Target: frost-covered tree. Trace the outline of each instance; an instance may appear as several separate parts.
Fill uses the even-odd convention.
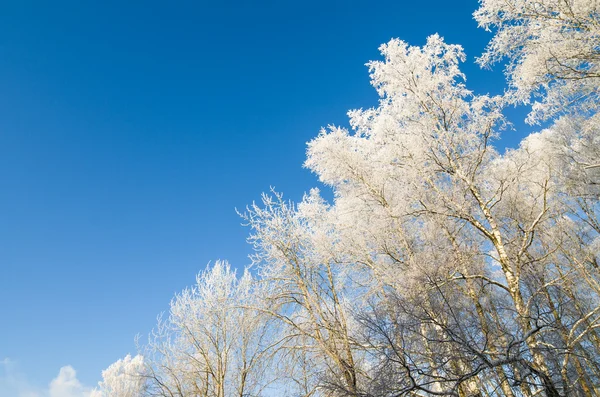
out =
[[[359,306],[359,300],[351,300],[361,293],[356,289],[351,289],[348,280],[348,269],[340,267],[340,261],[331,250],[332,236],[323,230],[326,222],[322,199],[313,203],[310,196],[296,209],[291,203],[285,202],[280,194],[275,193],[274,197],[263,196],[263,206],[252,205],[244,216],[252,230],[250,241],[255,248],[254,263],[260,270],[263,280],[269,287],[269,292],[265,296],[271,304],[268,313],[278,320],[287,331],[286,342],[283,346],[286,351],[287,364],[290,369],[288,379],[300,395],[311,395],[319,390],[334,393],[344,392],[354,396],[358,391],[361,380],[361,349],[353,338],[353,322],[351,311]],[[310,368],[300,364],[310,359]]]
[[[496,378],[505,396],[514,393],[509,382],[522,384],[521,393],[543,392],[552,397],[576,388],[591,396],[591,386],[582,380],[575,386],[569,371],[575,371],[580,380],[591,376],[580,362],[570,362],[575,348],[584,349],[577,337],[595,329],[600,318],[595,278],[584,263],[590,260],[588,241],[573,245],[581,225],[575,219],[581,215],[572,192],[585,186],[572,176],[581,173],[590,158],[581,151],[579,163],[558,158],[550,153],[589,146],[589,138],[579,134],[563,135],[572,148],[554,139],[554,151],[549,150],[550,140],[539,140],[536,134],[526,139],[519,148],[500,156],[491,145],[503,125],[503,98],[474,95],[465,87],[458,63],[465,57],[460,46],[446,44],[439,36],[432,36],[421,49],[395,39],[381,48],[385,60],[370,63],[373,82],[381,97],[378,108],[349,112],[353,132],[334,126],[309,143],[307,166],[335,191],[335,203],[328,210],[336,230],[335,251],[348,263],[363,264],[384,287],[391,288],[394,303],[391,310],[402,344],[389,335],[379,320],[388,321],[379,309],[367,322],[377,325],[379,340],[369,333],[372,346],[402,356],[395,379],[404,379],[392,393],[426,392],[465,395],[482,392],[482,376]],[[584,274],[590,282],[585,295],[571,295],[571,299],[586,299],[586,307],[561,307],[567,312],[548,316],[558,301],[568,301],[564,293]],[[373,366],[389,372],[390,367],[376,361]],[[582,334],[577,328],[590,319]],[[564,256],[567,247],[572,248],[568,261]],[[556,135],[566,132],[555,126]],[[409,349],[399,349],[410,340]],[[386,363],[391,357],[382,353]],[[598,208],[593,200],[590,208]]]
[[[597,111],[600,100],[600,3],[596,0],[480,0],[481,5],[474,15],[479,25],[487,30],[495,30],[494,36],[478,63],[484,66],[490,66],[506,57],[508,61],[506,72],[509,86],[513,91],[510,96],[516,102],[529,102],[533,93],[535,100],[527,121],[534,123],[555,115],[575,112],[584,113]]]
[[[127,356],[115,362],[102,372],[103,381],[99,382],[98,388],[91,395],[101,397],[138,397],[144,394],[146,387],[146,366],[142,355],[136,355],[135,357]]]
[[[227,262],[217,261],[214,265],[200,274],[194,287],[186,289],[172,299],[169,317],[161,320],[144,350],[149,370],[148,374],[150,395],[169,396],[243,397],[260,395],[274,381],[272,367],[278,343],[278,336],[270,318],[266,316],[263,298],[264,291],[247,269],[239,279]]]

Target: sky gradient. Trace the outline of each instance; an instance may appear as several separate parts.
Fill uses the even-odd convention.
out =
[[[73,366],[81,383],[92,386],[99,380],[101,370],[127,353],[135,353],[134,336],[139,333],[145,339],[160,312],[166,310],[174,293],[193,283],[195,275],[211,261],[224,258],[239,267],[249,264],[250,248],[245,242],[248,232],[236,213],[273,186],[294,201],[319,182],[302,166],[307,142],[329,123],[347,125],[346,113],[349,109],[375,106],[377,98],[364,63],[379,58],[377,47],[394,36],[420,46],[428,35],[438,32],[449,42],[464,45],[468,58],[464,66],[468,87],[479,93],[501,93],[504,87],[502,70],[482,71],[473,62],[492,35],[477,27],[471,16],[478,2],[328,1],[260,1],[256,2],[62,1],[50,3],[22,0],[3,4],[0,19],[0,316],[0,357],[33,386],[44,388],[63,366]],[[501,146],[514,146],[525,130],[507,133]],[[14,397],[1,387],[8,376],[6,366],[0,368],[0,397]],[[514,111],[512,121],[521,128],[522,111]]]

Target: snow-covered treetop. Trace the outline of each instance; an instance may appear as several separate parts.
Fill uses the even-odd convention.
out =
[[[135,357],[127,356],[115,362],[102,372],[103,381],[99,382],[99,389],[92,391],[92,397],[136,397],[141,396],[146,382],[145,371],[146,368],[143,356],[137,354]]]
[[[479,26],[489,30],[495,29],[495,34],[483,55],[478,60],[480,65],[488,67],[500,61],[504,58],[508,58],[506,73],[510,90],[514,91],[511,96],[515,103],[530,103],[533,95],[532,110],[527,119],[528,123],[537,123],[558,114],[578,112],[583,113],[591,112],[598,109],[600,80],[600,9],[598,0],[480,0],[481,6],[474,14]]]

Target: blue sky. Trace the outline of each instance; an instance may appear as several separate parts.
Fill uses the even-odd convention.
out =
[[[248,264],[247,232],[236,213],[273,186],[295,201],[318,182],[302,165],[306,143],[326,124],[346,124],[346,110],[377,104],[364,63],[378,57],[378,46],[394,36],[421,46],[427,35],[439,32],[448,42],[463,44],[469,57],[463,68],[467,74],[469,87],[480,93],[503,90],[502,70],[482,71],[473,62],[492,35],[478,28],[470,15],[477,7],[476,1],[453,2],[353,1],[218,1],[75,1],[41,2],[22,0],[2,4],[0,15],[0,281],[0,360],[7,359],[32,386],[43,387],[67,364],[76,369],[80,382],[91,386],[99,380],[101,369],[129,352],[135,353],[134,335],[146,335],[175,292],[194,282],[194,275],[210,261],[225,258],[238,267]],[[9,370],[0,368],[0,397],[5,397],[1,385]],[[515,145],[517,134],[511,132],[502,144]]]

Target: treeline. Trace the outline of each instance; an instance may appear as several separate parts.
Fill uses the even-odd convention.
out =
[[[503,96],[476,95],[468,89],[458,65],[466,58],[460,46],[447,44],[437,35],[431,36],[422,48],[394,39],[380,48],[384,60],[369,63],[372,81],[381,98],[376,108],[349,112],[351,129],[330,127],[308,144],[306,166],[335,192],[332,203],[323,199],[316,188],[295,205],[276,192],[264,195],[262,203],[251,205],[242,215],[251,230],[250,242],[255,250],[252,271],[239,276],[224,262],[217,262],[199,275],[195,286],[175,296],[170,309],[135,358],[126,357],[105,370],[97,395],[114,397],[153,396],[328,396],[591,397],[600,395],[600,114],[600,9],[596,0],[483,0],[474,15],[481,27],[494,30],[494,37],[478,62],[484,67],[506,60],[507,89]],[[547,126],[523,139],[518,148],[500,153],[493,147],[501,132],[511,128],[502,111],[509,105],[531,106],[527,122]]]

